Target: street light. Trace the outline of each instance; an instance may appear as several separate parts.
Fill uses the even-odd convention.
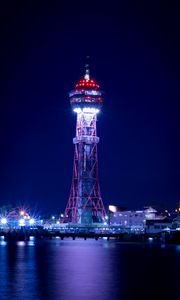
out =
[[[7,218],[3,217],[1,219],[1,223],[2,225],[6,225],[7,223]]]
[[[25,220],[24,219],[20,219],[19,222],[19,226],[25,226]]]
[[[31,218],[29,221],[29,223],[30,225],[34,225],[35,223],[35,219]]]

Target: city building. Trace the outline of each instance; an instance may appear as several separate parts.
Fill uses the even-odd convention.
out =
[[[156,234],[160,233],[164,231],[169,231],[171,230],[173,226],[172,225],[172,219],[166,217],[162,219],[146,220],[146,224],[145,231],[147,234]]]
[[[146,225],[146,221],[149,220],[157,220],[162,219],[162,216],[158,216],[156,210],[151,207],[147,207],[143,210],[121,210],[117,207],[119,206],[109,205],[109,225],[116,225],[126,229],[128,229],[132,231],[140,230],[144,230]]]

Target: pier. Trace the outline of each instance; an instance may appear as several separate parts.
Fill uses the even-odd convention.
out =
[[[23,228],[23,229],[7,231],[0,231],[0,237],[4,239],[4,241],[29,241],[31,236],[38,240],[50,240],[55,238],[59,238],[60,240],[69,239],[76,240],[78,237],[85,240],[90,239],[99,240],[99,239],[116,240],[122,242],[139,242],[144,243],[148,241],[152,241],[153,240],[159,243],[180,244],[180,231],[162,232],[155,235],[151,235],[143,233],[138,234],[123,232],[118,233],[104,232],[94,232],[86,230],[87,231],[79,231],[67,232],[69,231],[64,232],[57,230],[47,230],[43,229],[31,230],[27,230]]]

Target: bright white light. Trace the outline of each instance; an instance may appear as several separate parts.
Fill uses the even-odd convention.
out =
[[[109,205],[109,211],[113,212],[113,213],[117,212],[117,206],[111,205]]]
[[[3,217],[2,219],[1,217],[1,224],[3,225],[7,224],[7,219]]]
[[[55,218],[55,216],[52,216],[53,221]]]
[[[167,227],[163,229],[166,231],[170,231],[170,229],[171,228]]]
[[[81,113],[81,111],[82,113],[81,108],[74,108],[73,111],[77,113]]]
[[[82,108],[84,109],[78,108],[77,107],[72,110],[77,113],[78,113],[78,114],[83,112],[84,113],[89,113],[96,114],[100,112],[100,110],[96,108],[94,108],[88,107],[90,108],[86,107],[88,108]]]
[[[90,77],[89,73],[87,73],[84,75],[84,79],[89,80],[90,80]]]
[[[22,216],[26,215],[25,214],[25,211],[23,210],[21,210],[19,214]]]
[[[32,217],[29,221],[30,226],[31,225],[35,224],[35,221]]]
[[[64,214],[59,215],[61,216],[62,219],[64,216]]]
[[[105,219],[108,220],[108,216],[106,214]]]
[[[25,226],[25,220],[24,219],[20,219],[19,222],[19,226]]]
[[[60,224],[59,220],[58,222],[57,220],[56,224]]]
[[[99,113],[99,109],[95,108],[90,108],[86,107],[88,108],[83,108],[83,113],[91,113],[96,114],[94,113]]]

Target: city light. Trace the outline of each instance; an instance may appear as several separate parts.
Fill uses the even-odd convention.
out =
[[[171,228],[168,227],[164,228],[164,231],[170,231],[170,229]]]
[[[81,109],[82,108],[77,107],[73,109],[73,111],[79,114],[80,113],[89,113],[96,114],[100,112],[100,110],[96,108],[93,108],[89,107]]]
[[[29,223],[30,225],[34,225],[35,223],[35,219],[31,218],[29,221]]]
[[[25,220],[24,219],[20,219],[19,222],[19,226],[25,226]]]
[[[7,218],[3,217],[2,219],[1,217],[1,223],[2,225],[6,225],[7,223]]]
[[[21,215],[19,216],[24,216],[25,215],[25,211],[23,210],[21,210],[19,214]]]
[[[99,113],[100,110],[96,108],[90,108],[86,107],[88,108],[83,108],[83,113],[95,113],[93,114],[98,113]]]
[[[74,108],[73,111],[77,113],[81,113],[81,111],[82,113],[81,108]]]
[[[117,206],[111,205],[109,205],[109,211],[113,212],[113,213],[117,212]]]

